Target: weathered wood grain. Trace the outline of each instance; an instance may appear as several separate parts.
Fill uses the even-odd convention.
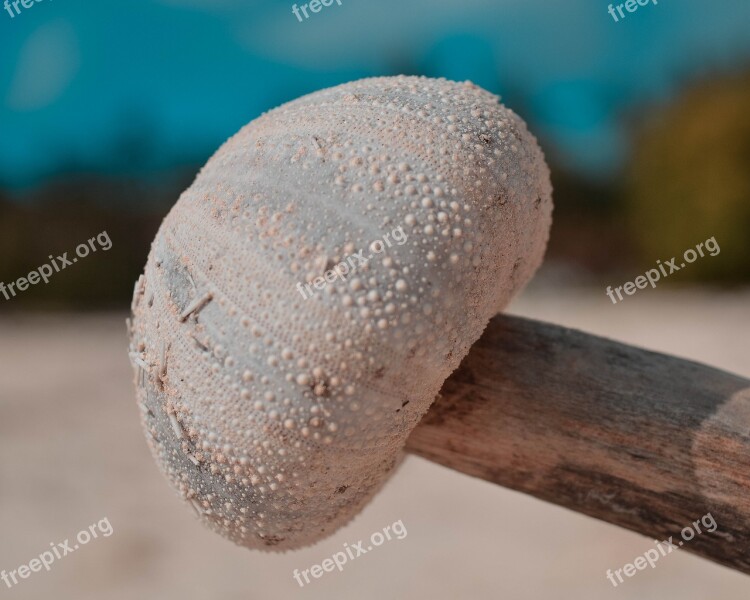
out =
[[[683,549],[750,574],[750,381],[704,365],[637,348],[565,328],[507,316],[497,316],[443,388],[441,394],[409,438],[407,450],[458,471],[523,492],[570,509],[663,540],[673,535],[676,544],[681,530],[710,511],[718,524],[716,532],[696,535]]]

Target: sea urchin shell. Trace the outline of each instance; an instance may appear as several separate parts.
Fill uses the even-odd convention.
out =
[[[522,121],[493,95],[472,84],[413,77],[365,79],[301,97],[252,121],[218,150],[167,216],[153,245],[144,274],[136,286],[131,327],[131,355],[137,372],[138,398],[151,449],[168,478],[208,525],[239,544],[254,548],[290,549],[315,542],[350,520],[374,494],[399,459],[407,436],[492,317],[528,281],[542,259],[551,219],[551,185],[543,155]],[[355,252],[369,257],[356,271],[334,279],[310,297],[300,294],[296,284],[316,280]],[[375,253],[370,246],[398,228],[406,240]]]

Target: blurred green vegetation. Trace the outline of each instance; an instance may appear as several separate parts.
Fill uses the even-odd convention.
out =
[[[741,75],[691,86],[674,102],[658,110],[652,118],[642,123],[635,138],[631,163],[625,177],[624,205],[629,231],[640,260],[647,264],[681,255],[685,250],[713,236],[723,251],[715,257],[700,259],[679,275],[681,279],[697,281],[746,282],[750,280],[750,72]]]
[[[52,276],[48,284],[41,282],[7,300],[0,295],[0,312],[32,308],[47,310],[70,309],[121,308],[129,305],[134,284],[143,269],[151,243],[164,216],[182,191],[189,185],[198,169],[197,165],[177,174],[160,177],[160,182],[120,179],[84,174],[61,177],[23,196],[22,202],[0,195],[0,281],[9,283],[50,262],[49,255],[56,257],[67,251],[69,259],[75,256],[75,247],[106,230],[113,245],[107,252],[100,249]]]

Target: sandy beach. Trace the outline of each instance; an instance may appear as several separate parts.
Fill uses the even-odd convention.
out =
[[[515,599],[566,598],[581,600],[662,598],[740,600],[750,595],[750,578],[680,551],[614,589],[605,576],[606,570],[620,567],[652,546],[653,540],[410,457],[359,519],[313,548],[285,554],[265,554],[238,548],[203,527],[163,479],[152,460],[142,434],[135,404],[123,314],[0,317],[0,569],[11,571],[105,517],[112,524],[112,536],[96,538],[9,589],[0,583],[5,598],[28,599],[118,600],[135,598],[231,600],[305,598]],[[750,292],[659,291],[642,294],[614,307],[599,289],[550,292],[537,289],[524,294],[508,312],[577,328],[657,351],[666,352],[750,377]],[[292,576],[294,569],[305,569],[400,519],[408,534],[392,540],[301,588]]]

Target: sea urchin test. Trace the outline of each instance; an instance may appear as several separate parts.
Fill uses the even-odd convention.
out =
[[[399,461],[406,438],[490,320],[530,278],[541,261],[548,237],[552,207],[549,173],[540,148],[519,117],[500,104],[497,97],[472,84],[403,76],[360,80],[305,96],[266,113],[246,126],[218,150],[164,220],[134,294],[130,355],[136,370],[137,394],[149,445],[164,473],[207,525],[236,543],[252,548],[283,550],[315,543],[351,520],[373,496]],[[409,241],[375,257],[347,281],[334,280],[312,298],[303,300],[294,288],[299,281],[311,281],[395,227],[402,227]]]

